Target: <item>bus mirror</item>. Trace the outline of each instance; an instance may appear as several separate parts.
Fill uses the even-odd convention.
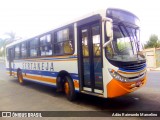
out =
[[[109,45],[112,41],[112,39],[110,39],[110,40],[106,42],[103,46],[103,48],[104,48]]]
[[[113,26],[111,21],[106,21],[106,31],[107,37],[108,37],[112,38],[113,36]]]
[[[106,22],[106,34],[109,39],[109,42],[108,40],[105,44],[104,42],[103,48],[104,48],[110,44],[112,42],[113,38],[113,29],[112,20],[108,18]]]

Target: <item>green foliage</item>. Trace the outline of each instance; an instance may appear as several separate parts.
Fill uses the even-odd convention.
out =
[[[124,43],[122,42],[124,41],[119,41],[118,43],[117,41],[117,46],[119,50],[124,50],[126,47]]]
[[[16,36],[15,37],[15,33],[13,32],[8,32],[3,35],[6,35],[6,38],[0,38],[0,56],[4,56],[5,52],[5,46],[10,43],[14,41]],[[2,50],[2,48],[3,48],[3,49]]]
[[[123,51],[129,49],[127,48],[131,48],[131,46],[130,42],[119,41],[118,43],[117,41],[117,46],[119,51]]]
[[[158,36],[154,34],[152,35],[151,35],[149,39],[145,45],[144,44],[145,49],[148,48],[156,48],[160,47],[160,40],[158,40]]]

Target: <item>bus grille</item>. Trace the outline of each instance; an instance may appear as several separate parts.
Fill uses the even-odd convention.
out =
[[[146,67],[146,63],[144,61],[143,63],[139,63],[126,65],[123,65],[121,68],[125,70],[137,70],[144,69]]]

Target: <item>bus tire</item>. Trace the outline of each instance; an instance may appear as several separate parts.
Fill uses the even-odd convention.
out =
[[[74,86],[73,82],[71,78],[67,76],[65,76],[64,80],[65,78],[64,87],[64,91],[68,100],[70,101],[74,101],[76,97],[75,89]]]
[[[26,84],[25,83],[23,79],[22,71],[20,69],[17,73],[18,82],[22,85]]]

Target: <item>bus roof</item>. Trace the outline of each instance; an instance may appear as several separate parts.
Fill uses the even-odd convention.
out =
[[[30,39],[34,38],[39,36],[53,31],[64,26],[65,26],[76,23],[77,22],[84,19],[98,14],[102,17],[105,17],[106,10],[104,9],[100,10],[94,11],[90,13],[78,18],[64,24],[60,25],[57,26],[52,29],[41,34],[36,35],[32,37],[25,39],[21,39],[13,42],[7,45],[6,44],[6,48],[17,44]]]
[[[21,39],[13,42],[7,45],[6,44],[6,48],[17,44],[22,42],[25,41],[29,40],[36,37],[40,36],[44,34],[49,33],[55,30],[64,26],[66,26],[72,24],[73,24],[86,18],[88,18],[95,15],[99,15],[103,18],[106,17],[106,10],[110,9],[114,9],[121,10],[123,9],[111,8],[106,8],[108,9],[103,9],[95,11],[94,11],[83,16],[73,20],[64,24],[56,26],[52,29],[42,33],[43,34],[39,34],[29,38],[25,39]],[[129,11],[123,10],[124,11],[131,13]],[[132,12],[131,14],[133,14]]]

